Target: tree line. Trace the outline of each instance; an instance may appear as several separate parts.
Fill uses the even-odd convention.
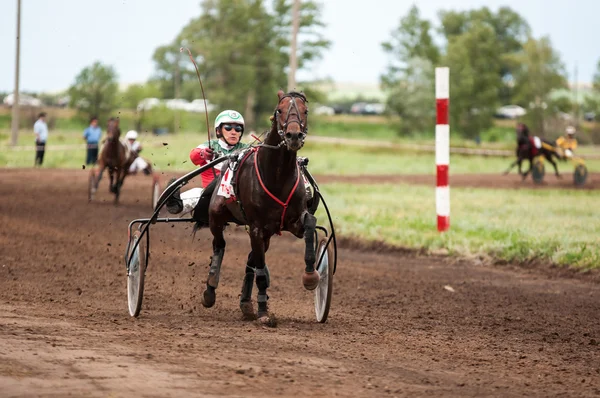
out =
[[[535,38],[526,19],[509,7],[501,7],[495,12],[486,7],[463,11],[441,10],[435,23],[422,18],[417,6],[413,5],[381,47],[389,55],[389,64],[382,67],[381,86],[387,95],[387,112],[401,117],[401,131],[406,133],[432,131],[435,119],[434,72],[436,66],[448,66],[450,70],[451,100],[451,128],[467,137],[474,137],[492,125],[494,113],[503,104],[516,104],[528,109],[527,120],[535,131],[543,132],[548,120],[559,112],[569,112],[573,105],[567,100],[553,100],[549,95],[555,90],[568,87],[566,67],[548,37]],[[103,115],[112,111],[117,106],[134,109],[141,99],[150,97],[195,99],[201,97],[194,69],[186,53],[180,53],[180,47],[188,47],[196,58],[209,100],[222,107],[239,109],[251,125],[273,109],[274,92],[287,86],[287,71],[290,47],[292,0],[202,0],[200,15],[189,22],[172,41],[157,48],[153,55],[155,73],[144,85],[132,85],[119,94],[113,67],[97,63],[81,71],[69,91],[72,103],[85,112]],[[320,16],[322,4],[314,0],[302,0],[298,49],[299,70],[309,69],[314,61],[320,59],[331,43],[323,34],[324,23]],[[297,87],[320,101],[326,100],[306,82]],[[588,98],[584,108],[593,111],[600,111],[600,102]],[[593,87],[600,93],[600,60]]]

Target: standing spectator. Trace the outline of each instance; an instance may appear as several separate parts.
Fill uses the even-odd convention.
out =
[[[45,147],[48,136],[48,128],[45,120],[46,118],[46,112],[42,112],[38,115],[38,119],[34,125],[34,132],[36,136],[36,155],[35,159],[34,166],[38,165],[40,166],[42,165],[45,151]]]
[[[98,119],[95,115],[90,120],[90,125],[84,130],[83,137],[87,143],[87,148],[86,165],[92,165],[96,163],[98,156],[98,147],[99,141],[101,137],[101,129],[98,125]]]

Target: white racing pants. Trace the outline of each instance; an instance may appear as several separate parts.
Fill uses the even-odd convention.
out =
[[[142,158],[141,157],[137,157],[132,163],[129,168],[128,172],[132,174],[136,173],[136,172],[144,170],[148,167],[148,163]]]

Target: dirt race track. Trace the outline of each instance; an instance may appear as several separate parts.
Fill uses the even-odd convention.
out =
[[[481,266],[439,258],[341,248],[332,309],[327,324],[315,323],[312,296],[302,288],[300,279],[303,268],[302,241],[276,236],[267,255],[272,281],[270,306],[279,323],[274,329],[241,319],[237,301],[249,242],[242,229],[231,228],[215,308],[205,310],[199,302],[209,260],[209,231],[200,231],[192,242],[190,225],[154,225],[144,305],[139,319],[129,318],[126,305],[126,278],[123,258],[128,220],[149,215],[150,178],[140,176],[126,179],[120,207],[113,206],[104,180],[96,202],[87,204],[87,171],[0,170],[0,397],[26,396],[63,397],[68,395],[92,397],[277,396],[429,396],[576,397],[600,395],[600,285],[591,279],[563,278],[533,270]]]

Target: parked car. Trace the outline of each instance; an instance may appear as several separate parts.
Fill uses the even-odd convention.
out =
[[[335,114],[335,112],[334,108],[327,106],[321,105],[323,106],[317,106],[313,111],[315,115],[326,115],[330,116]]]
[[[372,103],[360,102],[352,105],[350,112],[353,114],[372,115],[376,115],[383,114],[385,110],[385,104],[377,103]]]
[[[189,105],[188,101],[184,99],[169,99],[165,101],[165,103],[166,107],[170,109],[186,110],[186,109]]]
[[[19,94],[19,105],[23,106],[40,107],[44,105],[41,100],[25,94]],[[12,107],[14,103],[14,94],[10,94],[5,97],[3,101],[4,105],[9,106],[7,107]]]
[[[596,113],[594,112],[586,112],[584,115],[584,120],[589,121],[587,122],[592,122],[596,120]]]
[[[194,99],[192,102],[188,103],[185,107],[186,110],[190,112],[205,112],[205,108],[204,101],[203,99]],[[206,101],[206,109],[208,112],[212,112],[216,109],[216,105],[212,104],[207,100]]]
[[[507,105],[503,106],[497,110],[495,115],[497,118],[510,119],[515,119],[526,115],[527,111],[523,108],[517,105]]]
[[[155,107],[160,105],[161,101],[159,99],[155,98],[146,98],[142,100],[141,100],[137,106],[137,110],[139,111],[144,110],[149,110]]]

